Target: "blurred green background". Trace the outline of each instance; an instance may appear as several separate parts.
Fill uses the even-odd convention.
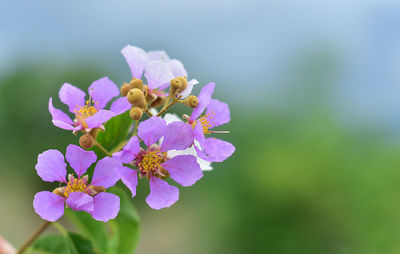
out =
[[[144,200],[148,192],[146,183],[140,182],[137,196],[133,201],[141,217],[141,237],[137,253],[341,253],[400,253],[400,211],[399,199],[400,159],[399,97],[398,50],[399,32],[392,27],[398,27],[400,8],[387,2],[377,5],[341,3],[329,10],[313,1],[306,1],[300,6],[292,1],[280,3],[253,1],[232,1],[223,3],[185,4],[174,0],[164,12],[165,3],[157,7],[137,3],[145,11],[155,11],[156,19],[145,24],[136,16],[110,19],[135,9],[136,5],[118,1],[115,5],[90,3],[83,6],[104,14],[100,7],[110,8],[110,17],[96,15],[86,9],[77,14],[68,3],[64,12],[49,2],[49,13],[33,8],[33,13],[46,16],[34,16],[32,25],[1,26],[3,35],[18,35],[0,45],[8,55],[1,57],[0,90],[0,234],[18,247],[40,223],[40,218],[33,212],[32,201],[34,193],[51,187],[41,181],[34,170],[37,154],[52,147],[64,151],[68,143],[77,143],[78,139],[69,132],[53,127],[47,108],[49,96],[55,98],[57,108],[67,109],[57,98],[59,88],[65,81],[85,89],[94,80],[107,75],[119,85],[130,78],[128,68],[118,51],[128,43],[147,49],[163,49],[184,63],[191,77],[197,78],[202,85],[216,80],[215,97],[230,104],[232,122],[220,128],[232,131],[223,138],[234,144],[237,150],[226,162],[213,164],[214,170],[205,173],[205,177],[192,187],[180,189],[180,200],[170,208],[156,211],[149,208]],[[39,28],[33,35],[33,45],[23,52],[17,45],[27,45],[20,35],[25,31],[32,37],[32,28]],[[62,36],[70,39],[58,46],[60,31],[48,30],[50,20],[65,32]],[[111,25],[92,30],[94,23],[84,15],[102,20]],[[367,32],[347,37],[359,20]],[[171,16],[166,12],[180,7],[186,12],[182,17]],[[203,22],[193,15],[200,8],[211,21]],[[115,32],[113,28],[129,26],[123,20],[142,27]],[[83,28],[74,23],[62,23],[74,12]],[[315,24],[323,31],[330,29],[329,36],[320,36]],[[6,10],[16,11],[15,4],[5,4]],[[111,40],[100,41],[106,33],[114,36]],[[162,29],[170,25],[179,28],[169,32]],[[53,20],[51,13],[61,13],[60,19]],[[354,22],[344,24],[341,18]],[[320,17],[328,12],[330,18]],[[186,36],[174,38],[175,33]],[[273,14],[274,19],[262,15]],[[93,49],[87,45],[95,41]],[[85,33],[84,40],[77,39]]]

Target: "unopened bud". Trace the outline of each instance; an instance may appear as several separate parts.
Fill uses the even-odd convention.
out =
[[[145,108],[146,106],[146,101],[142,90],[135,88],[133,89],[132,89],[128,92],[127,97],[128,101],[134,106],[136,107]]]
[[[155,108],[159,107],[165,103],[166,99],[166,97],[164,96],[158,96],[156,100],[151,104],[151,107]]]
[[[182,103],[192,108],[193,108],[197,107],[198,103],[198,100],[196,96],[192,95],[190,95],[190,96],[186,98],[186,99],[182,101]]]
[[[171,80],[170,85],[170,93],[171,95],[175,95],[177,93],[178,89],[180,89],[182,87],[182,83],[180,79],[179,78],[175,78]]]
[[[143,110],[141,108],[137,107],[132,107],[130,111],[130,117],[134,120],[138,120],[142,117],[143,113]]]
[[[124,82],[125,83],[121,86],[120,91],[122,96],[126,96],[130,89],[130,86],[128,84]]]
[[[92,136],[88,134],[85,134],[80,137],[79,142],[80,146],[84,149],[90,149],[94,144],[94,140]]]
[[[143,88],[143,81],[140,79],[132,78],[132,79],[129,84],[129,88],[132,89],[136,88],[142,90]]]
[[[64,189],[61,187],[55,189],[54,188],[53,193],[59,196],[63,197]]]
[[[151,103],[155,101],[156,100],[158,96],[154,94],[150,93],[148,93],[145,97],[145,98],[147,102],[147,103]]]
[[[181,76],[176,78],[179,79],[181,81],[182,85],[178,90],[177,93],[181,93],[182,92],[187,88],[188,84],[187,79],[184,77]]]

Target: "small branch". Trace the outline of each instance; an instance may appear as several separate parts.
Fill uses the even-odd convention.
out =
[[[95,140],[95,145],[106,155],[111,157],[112,155],[111,153],[106,150],[103,146],[96,141]]]
[[[46,221],[34,232],[34,233],[22,246],[18,251],[17,254],[21,254],[25,252],[28,247],[39,237],[52,222]]]
[[[175,104],[179,101],[180,97],[176,98],[174,98],[169,104],[165,105],[157,115],[157,116],[161,116],[164,113]]]

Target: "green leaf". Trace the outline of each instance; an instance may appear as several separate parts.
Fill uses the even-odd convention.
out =
[[[139,217],[132,203],[132,199],[126,192],[121,189],[117,187],[114,187],[109,191],[119,196],[121,204],[119,213],[116,219],[109,223],[114,233],[114,240],[112,237],[110,240],[110,244],[116,248],[112,253],[125,254],[132,254],[136,248],[139,238],[140,229],[139,224]],[[116,241],[119,244],[115,244]]]
[[[112,118],[105,125],[105,132],[100,131],[97,136],[97,142],[103,146],[106,150],[111,151],[120,145],[127,137],[129,133],[129,130],[131,126],[133,121],[129,115],[129,110],[127,112]],[[94,149],[97,154],[103,154],[96,146]]]
[[[68,231],[68,235],[72,243],[79,254],[92,254],[96,253],[94,251],[92,242],[88,239],[77,233],[69,232]]]
[[[71,232],[66,232],[66,234],[49,234],[40,236],[34,243],[31,248],[31,250],[38,252],[52,254],[94,254],[93,246],[90,240],[86,238],[79,234]]]
[[[81,211],[74,211],[70,209],[66,209],[65,212],[68,218],[75,226],[78,230],[92,241],[96,249],[97,249],[101,252],[106,253],[107,251],[107,236],[106,223],[94,220],[88,213]]]

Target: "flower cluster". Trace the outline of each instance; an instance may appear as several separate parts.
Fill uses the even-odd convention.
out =
[[[64,156],[59,150],[51,149],[39,154],[36,166],[37,173],[44,181],[61,183],[53,192],[43,191],[36,194],[33,203],[35,211],[45,220],[56,221],[63,215],[65,207],[78,211],[87,211],[95,220],[107,221],[116,217],[119,211],[120,203],[119,197],[106,190],[121,180],[135,197],[139,178],[147,178],[150,186],[150,192],[146,199],[147,204],[154,209],[160,209],[171,206],[179,199],[179,191],[177,187],[169,184],[166,179],[170,178],[182,186],[190,186],[203,177],[203,171],[212,169],[211,163],[223,161],[232,155],[235,150],[234,145],[213,136],[229,132],[213,129],[230,121],[230,112],[227,104],[212,98],[215,87],[215,83],[209,83],[202,88],[198,96],[191,95],[193,87],[199,83],[196,79],[188,80],[188,74],[183,65],[179,60],[169,58],[165,51],[152,51],[146,52],[142,49],[128,45],[121,50],[131,70],[132,79],[118,88],[109,78],[105,77],[93,82],[88,89],[88,94],[73,85],[66,83],[59,90],[59,98],[68,108],[73,117],[54,107],[52,98],[49,99],[49,110],[54,126],[71,131],[75,134],[82,133],[79,139],[80,146],[69,144]],[[112,151],[107,151],[97,140],[99,131],[108,132],[104,125],[111,119],[128,111],[134,122],[128,137]],[[180,117],[166,112],[175,104],[182,104],[192,108],[191,114]],[[96,164],[90,182],[89,176],[84,174],[92,164]],[[65,159],[76,174],[67,174],[67,165]],[[95,145],[104,153],[97,155],[92,149]],[[110,106],[106,109],[110,101],[119,95]]]

